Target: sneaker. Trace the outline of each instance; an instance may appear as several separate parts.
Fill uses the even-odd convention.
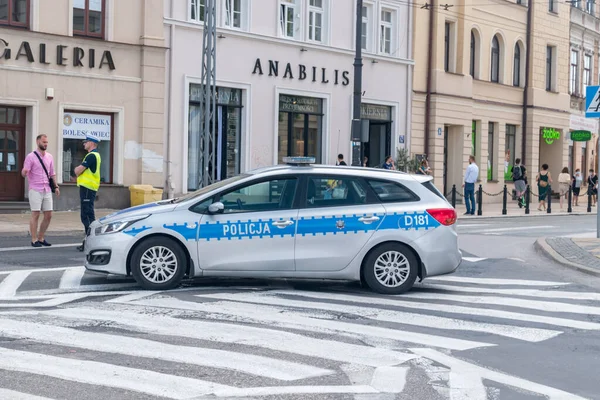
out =
[[[34,247],[41,247],[43,246],[42,243],[41,243],[38,241],[34,242],[31,242],[31,246]]]
[[[81,252],[85,251],[84,250],[84,246],[82,245],[78,245],[76,249]]]
[[[53,246],[44,239],[43,241],[39,241],[38,239],[38,243],[39,243],[44,246],[48,247]]]

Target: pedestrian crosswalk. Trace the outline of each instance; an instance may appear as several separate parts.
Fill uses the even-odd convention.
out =
[[[501,391],[500,398],[510,398],[517,393],[564,399],[584,399],[586,394],[576,394],[564,389],[565,382],[514,376],[510,366],[511,352],[529,348],[539,358],[537,346],[574,333],[583,334],[600,331],[600,293],[575,290],[566,282],[449,276],[425,280],[403,296],[382,296],[354,287],[316,285],[305,291],[291,287],[201,285],[165,292],[135,290],[102,292],[113,296],[50,307],[0,311],[0,348],[0,372],[37,376],[42,384],[24,388],[0,377],[0,398],[4,392],[15,398],[59,398],[57,387],[97,394],[100,399],[104,390],[119,390],[118,398],[139,399],[270,398],[353,398],[336,396],[379,396],[423,392],[425,385],[445,399],[486,399],[489,384]],[[509,363],[503,368],[487,368],[483,362],[471,361],[467,355],[475,351],[483,361],[488,350],[501,349]],[[79,288],[80,270],[71,269],[57,277],[65,289]],[[7,283],[5,294],[13,292],[20,275]],[[60,296],[78,296],[82,293],[68,291]],[[21,296],[23,302],[35,296]]]

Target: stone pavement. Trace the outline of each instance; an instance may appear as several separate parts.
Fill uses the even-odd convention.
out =
[[[80,219],[80,211],[55,211],[47,233],[55,233],[59,232],[63,234],[74,233],[79,233],[83,232],[83,226]],[[0,234],[29,235],[29,230],[30,212],[15,214],[0,214]],[[96,209],[95,214],[97,219],[114,212],[116,210],[104,209]]]
[[[580,206],[572,206],[572,212],[567,214],[567,205],[565,201],[564,205],[564,209],[560,210],[560,205],[558,201],[553,199],[551,210],[551,214],[548,214],[547,211],[537,211],[538,203],[530,203],[530,215],[525,215],[525,208],[519,208],[515,201],[508,199],[507,206],[507,215],[502,215],[502,203],[486,203],[482,204],[482,215],[478,216],[476,211],[476,216],[464,215],[466,208],[464,204],[456,204],[456,209],[459,219],[467,219],[486,218],[490,217],[494,218],[501,217],[519,217],[523,216],[534,217],[549,215],[587,215],[585,214],[596,215],[597,211],[597,206],[592,206],[590,214],[587,211],[587,203],[580,202]]]
[[[600,239],[592,238],[571,238],[557,237],[555,238],[540,238],[536,243],[536,247],[541,251],[562,265],[593,275],[600,276]]]

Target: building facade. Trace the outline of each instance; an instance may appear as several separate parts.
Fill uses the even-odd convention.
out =
[[[99,150],[102,157],[101,181],[96,207],[122,208],[129,205],[128,185],[144,183],[162,187],[164,183],[164,112],[165,50],[163,34],[163,0],[11,0],[0,2],[0,203],[27,201],[27,183],[20,174],[26,154],[36,148],[36,136],[43,133],[48,136],[50,153],[54,156],[57,179],[61,189],[61,197],[55,200],[55,209],[62,210],[78,207],[79,197],[73,169],[80,164],[85,153],[81,143],[87,132],[100,138]]]
[[[458,6],[450,7],[430,3],[430,7],[414,9],[415,63],[411,152],[419,157],[427,157],[434,176],[436,186],[446,194],[450,193],[454,184],[460,192],[469,155],[474,155],[480,168],[479,183],[487,193],[493,194],[501,192],[505,184],[512,190],[510,171],[516,157],[524,160],[532,184],[541,164],[547,163],[555,179],[568,161],[568,142],[566,138],[570,125],[570,112],[568,88],[568,60],[564,56],[569,50],[569,6],[554,0],[546,2],[523,2],[519,0],[486,4],[474,4],[462,3]],[[502,196],[484,196],[483,202],[501,202]]]
[[[598,66],[600,62],[599,54],[600,30],[600,24],[598,7],[591,1],[572,2],[570,9],[570,42],[569,65],[569,93],[571,97],[571,103],[570,132],[581,131],[591,133],[591,139],[586,141],[574,141],[569,138],[568,165],[570,172],[580,168],[585,182],[591,169],[598,171],[596,153],[599,129],[598,119],[585,117],[586,86],[597,86],[599,82],[599,73]]]
[[[216,80],[218,108],[215,117],[217,144],[215,148],[216,168],[211,173],[213,179],[220,180],[250,169],[281,163],[284,156],[313,156],[321,163],[334,164],[338,153],[344,154],[346,162],[350,165],[352,148],[350,138],[353,103],[353,73],[356,9],[355,2],[338,1],[328,0],[217,0]],[[411,35],[412,14],[402,1],[365,1],[361,16],[363,29],[362,43],[363,53],[362,117],[370,120],[363,147],[370,166],[381,165],[387,155],[395,156],[397,148],[408,146],[411,112]],[[204,0],[172,0],[165,2],[165,36],[169,52],[167,56],[167,108],[169,116],[166,127],[169,140],[167,176],[169,191],[175,195],[198,189],[202,180],[198,141],[201,131],[200,102]]]

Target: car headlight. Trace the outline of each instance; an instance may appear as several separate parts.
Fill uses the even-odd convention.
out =
[[[103,224],[95,229],[95,235],[101,235],[115,233],[120,232],[137,222],[146,218],[150,216],[150,214],[145,215],[140,215],[132,217],[127,218],[123,218],[117,221],[108,223],[107,224]]]

